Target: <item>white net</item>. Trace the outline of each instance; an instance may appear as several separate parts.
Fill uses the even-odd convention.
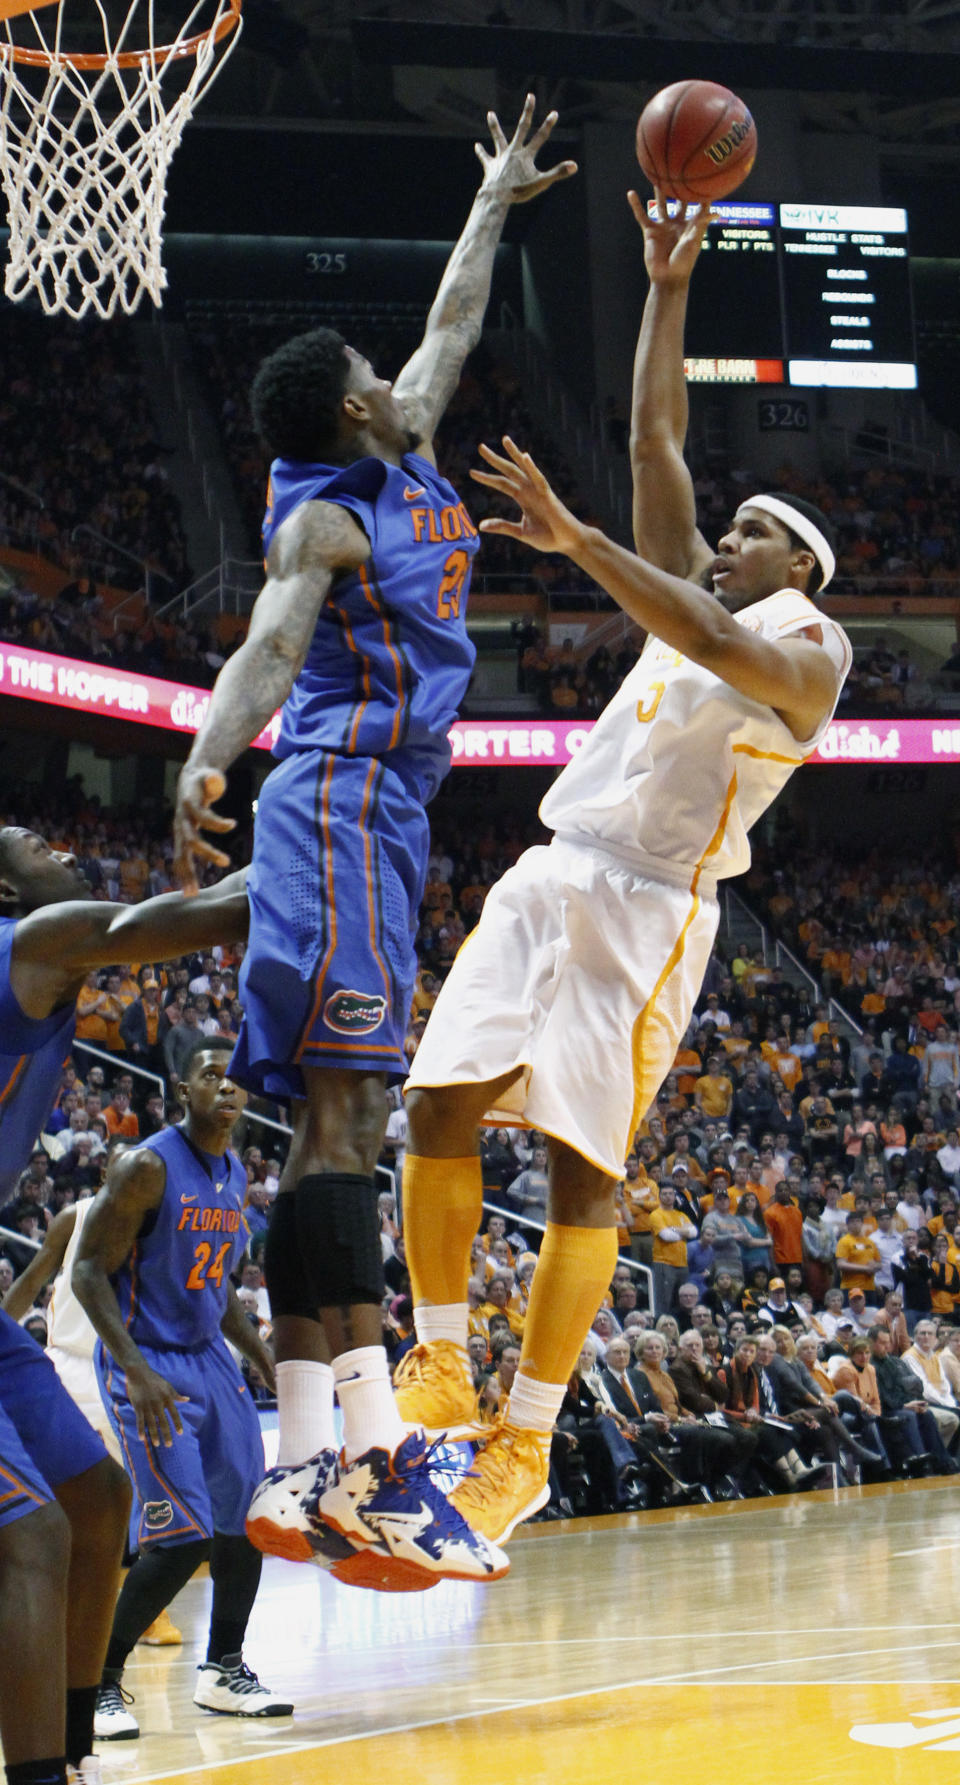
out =
[[[239,36],[239,0],[198,0],[174,40],[155,33],[154,0],[132,0],[121,26],[113,34],[102,0],[92,0],[103,28],[103,52],[78,56],[62,44],[64,0],[20,22],[15,45],[11,23],[0,24],[0,178],[7,201],[10,241],[3,288],[14,302],[35,294],[46,312],[71,315],[133,313],[146,291],[158,307],[167,281],[162,264],[162,230],[168,169],[194,107],[219,71]],[[24,24],[33,29],[29,61],[24,57]],[[172,70],[174,93],[162,91]]]

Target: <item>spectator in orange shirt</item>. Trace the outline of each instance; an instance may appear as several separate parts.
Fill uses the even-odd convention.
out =
[[[778,1075],[786,1091],[792,1094],[803,1073],[803,1064],[801,1058],[794,1052],[787,1034],[781,1033],[776,1038],[774,1049],[769,1057],[768,1063],[772,1072]]]
[[[77,1015],[76,1036],[78,1040],[86,1040],[102,1046],[107,1036],[107,1027],[103,1012],[107,996],[100,988],[98,972],[94,970],[87,974],[78,996],[76,1005]]]
[[[691,1151],[689,1134],[679,1129],[674,1136],[674,1151],[667,1156],[664,1163],[667,1174],[671,1176],[677,1163],[682,1164],[698,1188],[706,1183],[705,1174],[696,1158]]]
[[[946,1232],[941,1232],[934,1240],[930,1286],[933,1314],[956,1325],[960,1306],[960,1272],[950,1258],[951,1238]]]
[[[110,1138],[120,1135],[125,1140],[137,1140],[139,1136],[139,1120],[130,1107],[130,1099],[127,1093],[118,1089],[113,1091],[110,1100],[103,1113]]]
[[[650,1228],[654,1236],[653,1247],[653,1266],[655,1283],[656,1305],[659,1312],[668,1312],[672,1307],[676,1288],[687,1278],[687,1242],[697,1237],[697,1226],[676,1208],[676,1193],[672,1183],[666,1182],[660,1186],[659,1205],[649,1216]]]
[[[684,1097],[693,1096],[697,1078],[702,1074],[702,1061],[695,1049],[688,1046],[682,1046],[675,1057],[674,1070],[677,1075],[677,1088]]]
[[[803,1219],[800,1209],[793,1200],[786,1180],[780,1180],[776,1186],[773,1201],[764,1212],[764,1220],[771,1237],[775,1265],[782,1274],[791,1266],[803,1267],[802,1231]]]
[[[728,1117],[733,1099],[733,1082],[722,1072],[720,1056],[712,1055],[708,1058],[706,1073],[696,1080],[694,1088],[694,1104],[704,1115],[715,1118]]]
[[[107,976],[105,994],[99,1011],[105,1023],[106,1033],[103,1045],[109,1052],[119,1054],[125,1052],[125,1045],[120,1034],[120,1024],[126,1008],[120,997],[121,976],[119,972],[110,972]]]
[[[867,1296],[873,1298],[876,1274],[883,1262],[882,1256],[872,1239],[864,1235],[862,1213],[855,1209],[846,1214],[846,1232],[837,1242],[836,1259],[841,1275],[841,1288],[848,1293],[854,1288],[862,1289]]]

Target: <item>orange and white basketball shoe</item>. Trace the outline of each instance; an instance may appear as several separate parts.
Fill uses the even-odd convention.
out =
[[[477,1416],[477,1399],[469,1358],[465,1348],[448,1339],[438,1339],[426,1344],[418,1344],[401,1360],[394,1377],[395,1400],[401,1417],[408,1430],[422,1429],[431,1442],[444,1436],[450,1440],[481,1440],[490,1430]]]
[[[551,1435],[513,1426],[505,1420],[484,1448],[477,1452],[469,1472],[450,1497],[455,1508],[478,1533],[495,1545],[508,1540],[518,1524],[530,1518],[546,1504],[550,1497],[549,1474]]]

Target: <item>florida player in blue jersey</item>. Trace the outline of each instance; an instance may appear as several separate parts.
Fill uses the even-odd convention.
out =
[[[260,1580],[262,1557],[242,1532],[246,1507],[263,1470],[263,1449],[256,1409],[226,1340],[231,1341],[273,1385],[273,1359],[241,1308],[229,1277],[244,1253],[246,1172],[228,1144],[247,1097],[228,1075],[232,1041],[200,1035],[186,1063],[177,1096],[184,1113],[182,1122],[116,1154],[82,1229],[73,1271],[73,1289],[100,1338],[95,1358],[103,1399],[134,1487],[130,1546],[139,1550],[117,1604],[97,1707],[96,1732],[100,1739],[132,1739],[140,1734],[120,1684],[129,1651],[203,1561],[209,1560],[213,1592],[208,1648],[193,1701],[207,1710],[246,1717],[289,1716],[294,1708],[267,1691],[243,1661],[242,1644]]]
[[[98,1776],[92,1750],[95,1701],[115,1603],[129,1502],[127,1480],[77,1409],[38,1346],[7,1316],[0,1313],[0,1655],[0,1733],[10,1785],[61,1785],[68,1775],[91,1782]],[[172,894],[131,907],[94,901],[71,855],[51,851],[43,839],[23,827],[0,828],[0,1185],[5,1191],[15,1184],[54,1105],[63,1063],[73,1040],[76,996],[89,969],[131,959],[158,959],[246,935],[247,916],[242,874],[188,902]]]
[[[273,458],[264,534],[268,575],[245,643],[224,668],[180,780],[175,835],[179,883],[194,887],[196,858],[223,859],[202,833],[230,828],[214,811],[229,766],[284,702],[275,769],[260,792],[249,886],[252,929],[240,987],[246,1014],[232,1071],[251,1088],[297,1102],[295,1134],[268,1236],[265,1261],[278,1361],[280,1464],[253,1503],[248,1530],[263,1547],[299,1560],[314,1557],[322,1528],[305,1516],[301,1490],[368,1564],[351,1578],[372,1586],[423,1588],[440,1578],[493,1579],[507,1571],[506,1557],[476,1537],[431,1484],[422,1433],[408,1438],[393,1401],[382,1337],[383,1272],[373,1174],[386,1123],[385,1082],[405,1075],[403,1044],[416,967],[413,944],[428,852],[426,805],[449,766],[448,732],[466,690],[474,659],[464,612],[477,533],[456,493],[437,471],[431,439],[483,324],[496,248],[509,209],[576,171],[569,161],[541,173],[535,159],[556,121],[552,113],[532,137],[532,95],[509,142],[491,112],[492,153],[476,145],[484,171],[480,189],[428,317],[425,338],[392,387],[334,331],[318,330],[285,344],[261,366],[252,389],[253,416]],[[344,1417],[344,1469],[332,1471],[334,1382]]]

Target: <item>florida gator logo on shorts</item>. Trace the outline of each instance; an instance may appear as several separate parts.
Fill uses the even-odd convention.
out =
[[[157,1502],[146,1502],[143,1509],[144,1515],[144,1523],[148,1531],[155,1531],[163,1529],[173,1522],[173,1508],[169,1499]]]
[[[387,1002],[383,995],[370,995],[351,990],[340,990],[328,999],[323,1010],[323,1018],[329,1028],[340,1034],[353,1036],[367,1034],[378,1028],[384,1021],[387,1011]]]

